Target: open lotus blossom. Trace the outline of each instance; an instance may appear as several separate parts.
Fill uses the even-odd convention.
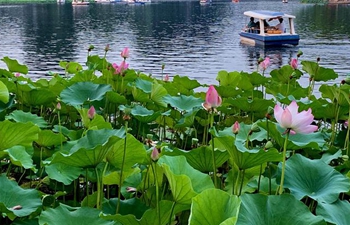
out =
[[[121,57],[123,57],[125,59],[129,57],[129,50],[127,46],[126,49],[125,47],[121,53]]]
[[[314,119],[311,108],[310,108],[306,111],[298,112],[298,107],[299,107],[295,101],[292,101],[291,104],[284,109],[281,106],[277,105],[274,108],[274,114],[275,118],[281,127],[286,129],[288,131],[289,129],[290,133],[290,134],[294,134],[298,133],[305,134],[310,133],[315,131],[319,128],[315,125],[311,125]]]
[[[259,67],[260,65],[261,69],[266,70],[270,64],[270,59],[271,58],[267,57],[261,62],[260,61]]]
[[[221,105],[222,101],[222,100],[218,93],[213,85],[211,85],[208,90],[206,94],[206,98],[205,102],[201,105],[205,108],[203,109],[209,110],[213,108],[216,108]]]
[[[93,119],[96,113],[94,106],[91,106],[89,109],[87,114],[89,119]]]
[[[298,65],[298,60],[295,58],[293,58],[290,63],[290,64],[293,69],[297,69]]]
[[[123,60],[119,66],[115,63],[112,64],[113,68],[115,69],[115,73],[113,74],[119,74],[119,75],[123,73],[126,69],[128,69],[129,64],[124,61]]]

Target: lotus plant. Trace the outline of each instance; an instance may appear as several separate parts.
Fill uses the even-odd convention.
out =
[[[284,134],[286,134],[283,151],[283,155],[282,170],[280,185],[278,190],[281,195],[283,191],[284,176],[285,172],[286,158],[286,151],[289,135],[290,134],[297,134],[295,133],[306,134],[311,133],[317,130],[318,127],[310,124],[314,121],[314,116],[312,115],[312,111],[310,108],[306,111],[298,112],[299,107],[295,101],[292,101],[289,106],[287,106],[284,110],[281,106],[277,105],[274,108],[274,115],[276,120],[281,127],[285,129]]]
[[[126,47],[122,50],[121,55],[121,57],[125,59],[124,60],[125,62],[126,58],[129,58],[129,49],[130,48]]]

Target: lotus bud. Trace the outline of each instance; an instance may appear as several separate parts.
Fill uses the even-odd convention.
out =
[[[162,64],[161,69],[164,70],[165,68],[165,64]]]
[[[61,105],[59,101],[56,106],[56,108],[57,110],[61,110]]]
[[[133,109],[129,108],[125,108],[124,111],[123,121],[124,120],[130,120],[131,118],[130,114],[131,116],[131,110]]]
[[[198,145],[199,140],[196,138],[192,138],[192,148],[196,148]]]
[[[270,141],[268,141],[265,145],[264,149],[266,150],[272,148],[274,146],[272,142]]]
[[[240,129],[240,123],[239,125],[238,121],[236,121],[233,126],[232,129],[232,130],[235,135],[238,134],[238,133]]]
[[[160,154],[158,149],[156,148],[158,147],[154,147],[151,153],[151,159],[155,162],[159,159],[160,155],[159,157]]]
[[[350,85],[350,74],[348,74],[345,79],[341,81],[341,84],[346,84]]]
[[[166,82],[170,81],[169,80],[169,76],[170,75],[166,74],[163,80]]]
[[[88,115],[87,113],[89,119],[93,119],[96,113],[94,106],[91,106],[88,111]]]
[[[320,57],[317,57],[317,62],[321,61],[320,60]]]
[[[88,49],[88,52],[91,52],[94,48],[93,44],[92,46],[91,44]]]
[[[137,192],[137,189],[134,187],[127,187],[126,190],[127,192],[132,193]]]
[[[249,130],[249,135],[250,135],[255,132],[259,132],[260,131],[260,127],[255,123],[251,126],[250,132]]]
[[[342,155],[341,157],[344,162],[348,161],[349,160],[349,156],[347,155]]]
[[[20,73],[15,73],[15,77],[20,77]]]
[[[258,64],[259,64],[264,61],[264,58],[260,57],[258,60]]]
[[[303,53],[300,49],[297,54],[297,56],[298,58],[303,55]]]
[[[105,52],[108,52],[110,49],[110,47],[108,43],[105,48]]]
[[[129,57],[129,50],[127,46],[126,49],[125,47],[121,53],[121,57],[125,59],[124,60]]]

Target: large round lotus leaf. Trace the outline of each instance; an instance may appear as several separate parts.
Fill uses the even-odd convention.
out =
[[[9,99],[9,92],[7,87],[1,80],[0,82],[0,101],[4,103],[8,103]]]
[[[62,91],[60,96],[62,101],[68,105],[77,106],[82,105],[88,102],[99,101],[103,99],[105,94],[109,91],[112,90],[110,85],[99,84],[95,84],[91,82],[78,82],[68,87]]]
[[[240,200],[237,196],[231,195],[221,190],[217,189],[207,189],[193,198],[192,202],[191,211],[189,222],[190,225],[206,225],[221,224],[225,221],[229,219],[235,219],[238,215],[240,204]]]
[[[8,120],[4,120],[6,121],[0,122],[0,150],[4,150],[12,147],[16,145],[21,145],[30,147],[34,141],[38,139],[38,136],[39,128],[35,125],[31,123],[14,123]]]
[[[112,221],[108,221],[103,219],[99,217],[100,211],[96,209],[92,208],[82,207],[74,211],[70,211],[64,206],[61,205],[55,208],[50,208],[42,212],[39,218],[39,225],[96,225],[112,225],[115,223]]]
[[[21,110],[14,110],[10,115],[6,116],[6,119],[12,120],[16,122],[23,122],[21,123],[31,122],[41,128],[44,128],[48,126],[48,124],[43,117],[40,117],[35,114],[33,114],[29,112],[24,112]]]
[[[149,110],[146,108],[140,105],[137,105],[132,108],[131,113],[135,118],[141,122],[146,123],[152,122],[153,121],[161,114],[160,111],[154,112],[153,110]]]
[[[333,203],[338,199],[339,193],[344,192],[348,192],[350,188],[350,180],[327,164],[320,160],[312,160],[305,157],[299,154],[296,154],[287,160],[286,164],[285,175],[285,182],[284,187],[289,188],[291,192],[296,198],[300,200],[305,196],[307,196],[317,201],[322,202]],[[278,183],[280,179],[281,169],[281,164],[280,162],[278,173]]]
[[[54,163],[56,164],[47,165],[45,166],[45,170],[47,173],[50,179],[53,179],[63,183],[66,185],[68,185],[74,180],[78,178],[80,174],[81,174],[84,172],[82,168],[75,167],[62,163]]]
[[[296,199],[291,195],[287,194],[279,195],[278,196],[272,195],[268,196],[259,194],[245,194],[241,196],[241,201],[242,201],[238,218],[236,225],[251,225],[255,224],[268,225],[326,225],[326,222],[322,218],[318,216],[314,216],[304,204]]]
[[[5,152],[7,152],[12,164],[18,166],[22,167],[26,169],[32,169],[35,173],[37,170],[34,164],[33,165],[32,155],[29,154],[23,146],[17,145],[18,146],[14,146],[4,151]]]
[[[27,216],[37,210],[37,208],[41,206],[41,202],[38,190],[30,189],[31,190],[23,189],[17,185],[17,183],[9,180],[6,176],[2,175],[0,177],[0,212],[6,213],[9,218],[13,219],[16,217],[22,217]]]
[[[193,109],[193,108],[200,107],[203,102],[204,101],[200,98],[197,98],[193,96],[179,95],[181,96],[172,96],[168,95],[163,98],[165,102],[169,104],[180,111],[189,111]]]
[[[22,99],[23,103],[30,105],[42,106],[41,105],[51,106],[52,102],[54,102],[57,98],[56,94],[50,90],[48,89],[41,88],[39,89],[35,89],[31,90],[28,92],[23,92],[22,95]]]
[[[27,74],[28,72],[28,67],[24,65],[19,64],[17,60],[10,59],[9,57],[5,57],[1,59],[4,63],[6,63],[7,66],[9,71],[12,72],[18,72],[23,74]]]
[[[321,216],[328,222],[340,225],[346,225],[350,224],[350,218],[349,214],[350,210],[350,204],[349,202],[344,200],[344,201],[337,200],[337,201],[331,204],[323,203],[318,203],[316,211],[316,214]]]

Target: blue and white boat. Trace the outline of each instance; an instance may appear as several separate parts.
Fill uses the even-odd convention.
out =
[[[241,38],[241,42],[253,45],[268,46],[294,45],[299,45],[299,35],[295,32],[294,23],[295,16],[287,14],[280,12],[263,10],[244,11],[244,15],[251,18],[254,18],[255,23],[253,21],[243,28],[239,34]],[[283,20],[283,27],[285,27],[283,30],[277,29],[277,26],[270,26],[267,22],[275,19],[279,20],[282,18]]]

